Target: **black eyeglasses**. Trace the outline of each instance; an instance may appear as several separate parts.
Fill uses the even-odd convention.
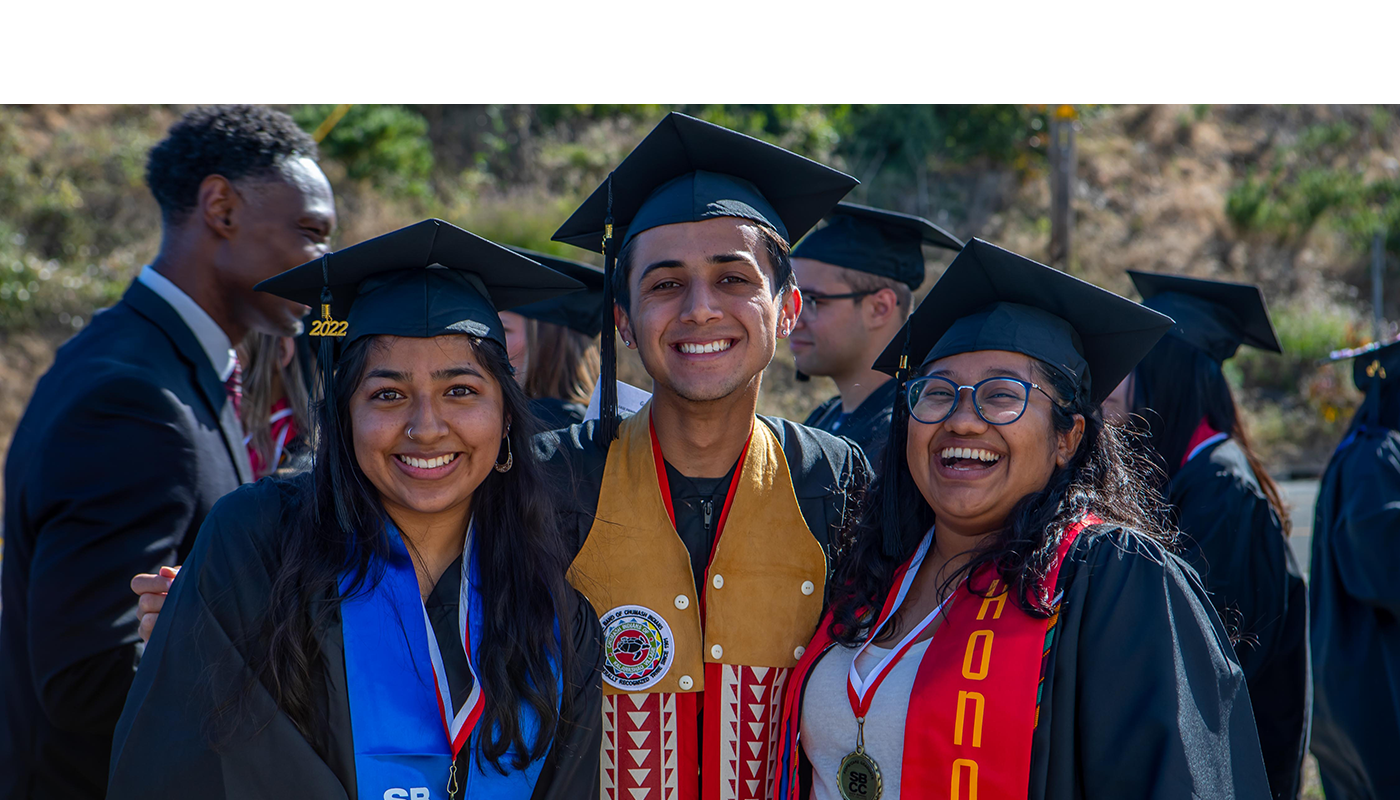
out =
[[[949,418],[956,409],[963,389],[971,390],[974,409],[980,418],[991,425],[1006,425],[1016,421],[1023,415],[1028,405],[1029,390],[1038,390],[1054,403],[1054,399],[1037,384],[1013,378],[996,377],[983,380],[973,385],[960,385],[953,381],[939,376],[915,378],[906,387],[908,405],[912,417],[923,424],[938,424]]]
[[[858,300],[873,294],[879,290],[872,290],[868,291],[856,291],[838,294],[824,294],[813,292],[803,292],[802,296],[804,300],[818,304],[830,301],[847,299]]]

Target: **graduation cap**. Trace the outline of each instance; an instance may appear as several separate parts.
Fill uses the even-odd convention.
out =
[[[1173,324],[1169,317],[1057,270],[975,238],[966,245],[906,323],[904,335],[897,335],[873,365],[875,369],[898,376],[905,346],[910,360],[920,365],[951,355],[978,350],[1004,350],[1023,353],[1049,364],[1071,379],[1096,404],[1102,401]]]
[[[1389,341],[1371,343],[1358,348],[1333,351],[1329,354],[1329,360],[1334,362],[1349,359],[1353,360],[1353,380],[1356,388],[1367,393],[1385,382],[1394,382],[1400,379],[1400,337]]]
[[[666,116],[553,235],[553,239],[596,252],[604,252],[604,235],[617,235],[625,243],[639,233],[658,226],[727,216],[745,218],[765,224],[791,243],[817,223],[858,181],[853,177],[766,142],[674,111]]]
[[[514,312],[528,318],[565,327],[589,337],[599,336],[603,326],[603,297],[604,281],[602,269],[587,264],[515,247],[509,247],[515,252],[540,263],[583,284],[583,289],[540,302],[514,308]]]
[[[1128,274],[1143,299],[1143,305],[1173,317],[1175,323],[1169,334],[1203,351],[1219,362],[1232,358],[1242,343],[1278,354],[1282,351],[1267,312],[1262,292],[1258,286],[1130,270]]]
[[[308,305],[320,305],[320,313],[311,323],[310,336],[321,337],[323,361],[327,342],[338,341],[342,349],[363,336],[384,335],[425,338],[458,332],[506,344],[497,311],[542,301],[582,288],[582,283],[508,249],[440,220],[430,219],[325,255],[260,283],[254,288]]]
[[[774,145],[673,111],[664,118],[553,235],[553,239],[605,255],[603,300],[601,426],[605,440],[616,434],[616,358],[614,338],[612,273],[619,248],[640,233],[655,227],[722,217],[735,217],[755,221],[769,228],[790,244],[813,227],[858,181],[852,177]]]
[[[792,252],[793,258],[805,258],[900,281],[915,290],[921,285],[926,274],[922,248],[924,244],[956,251],[962,249],[962,243],[943,229],[921,217],[843,202],[828,216],[826,224],[803,239]]]

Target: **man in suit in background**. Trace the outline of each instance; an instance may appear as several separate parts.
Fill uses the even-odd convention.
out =
[[[13,439],[4,472],[3,616],[0,630],[0,798],[98,798],[105,794],[112,735],[140,657],[137,604],[128,585],[132,575],[184,560],[207,511],[221,496],[252,478],[237,412],[240,371],[232,348],[250,331],[295,335],[306,308],[253,290],[255,283],[325,253],[336,221],[331,185],[316,164],[316,143],[286,115],[257,105],[197,108],[176,124],[150,154],[145,178],[162,211],[162,243],[155,261],[145,267],[117,305],[95,316],[90,325],[61,348],[52,367],[38,384]]]

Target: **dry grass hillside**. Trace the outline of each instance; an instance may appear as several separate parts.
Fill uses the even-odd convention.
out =
[[[1270,467],[1280,472],[1319,468],[1340,434],[1355,396],[1340,370],[1316,365],[1328,348],[1369,339],[1367,257],[1339,212],[1324,211],[1305,220],[1255,213],[1270,224],[1248,222],[1246,212],[1275,206],[1239,206],[1240,186],[1260,175],[1289,176],[1304,162],[1375,182],[1396,179],[1397,127],[1386,109],[1371,107],[1120,106],[1087,109],[1080,121],[1071,272],[1131,297],[1127,268],[1261,282],[1289,356],[1281,358],[1244,352],[1229,366],[1250,425]],[[54,350],[97,308],[111,303],[159,244],[158,215],[140,179],[145,152],[179,114],[178,107],[0,107],[0,448],[5,448],[34,383],[51,362]],[[540,120],[547,110],[511,106],[510,114],[472,115],[453,110],[420,109],[424,128],[402,136],[421,138],[438,156],[422,185],[391,181],[329,156],[324,162],[338,194],[342,225],[337,244],[346,245],[432,213],[503,241],[567,252],[548,243],[549,233],[602,173],[647,132],[662,110],[555,125],[530,138],[501,125],[516,118]],[[889,164],[854,195],[858,200],[925,212],[964,237],[977,236],[1042,259],[1049,243],[1049,193],[1043,163],[1032,156],[993,165],[975,157],[950,164],[935,158],[919,197]],[[764,384],[763,411],[798,418],[834,390],[825,378],[798,385],[786,347],[781,346]],[[808,140],[821,157],[822,142],[798,119],[778,141],[795,146]],[[829,160],[866,178],[862,165],[834,154]],[[395,153],[404,171],[418,169],[415,152]],[[493,147],[494,171],[483,169],[483,141]],[[623,364],[622,376],[641,380],[639,364]],[[930,262],[933,274],[945,267],[946,259]]]

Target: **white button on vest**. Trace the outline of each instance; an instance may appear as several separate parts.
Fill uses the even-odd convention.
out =
[[[805,653],[805,647],[799,645],[794,652],[794,658],[801,659]]]
[[[677,596],[674,601],[675,607],[682,610],[686,609],[690,603],[687,596],[682,594]]]
[[[723,576],[719,574],[715,574],[712,579],[712,584],[714,588],[718,589],[722,588],[724,584],[724,580]]]
[[[693,688],[694,682],[690,675],[682,675],[678,682],[679,688],[687,691]]]
[[[723,648],[718,644],[714,644],[711,649],[711,654],[713,658],[718,659],[722,658],[723,654]]]
[[[812,595],[815,589],[814,583],[810,581],[804,581],[801,586],[801,591],[803,595]]]

